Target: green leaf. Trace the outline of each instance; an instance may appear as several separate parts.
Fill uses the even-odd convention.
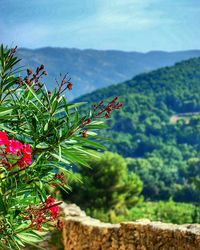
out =
[[[65,163],[65,164],[69,164],[71,163],[67,160],[54,153],[52,153],[50,152],[51,155],[59,161]]]
[[[68,108],[69,109],[76,108],[85,104],[87,104],[87,102],[78,102],[80,103],[71,104],[67,104]]]
[[[36,145],[36,148],[41,149],[45,149],[49,148],[49,144],[48,144],[44,142],[40,142],[40,143]]]
[[[5,116],[6,115],[11,114],[12,110],[13,112],[13,107],[8,107],[0,106],[0,118],[1,120],[1,116]]]
[[[94,121],[94,122],[91,123],[85,126],[85,128],[90,129],[104,129],[110,127],[108,125],[101,121],[99,122]]]
[[[42,107],[43,107],[47,110],[45,105],[43,104],[34,91],[30,86],[26,84],[26,86],[28,89],[32,94],[38,102],[39,103],[40,103]]]
[[[96,142],[90,139],[91,140],[84,138],[81,137],[77,138],[77,140],[84,143],[84,146],[91,146],[98,149],[106,150],[107,148],[99,143]]]
[[[40,236],[32,233],[20,232],[22,233],[18,233],[17,236],[17,237],[23,241],[28,243],[33,242],[38,243],[39,241],[40,243],[43,238]]]
[[[2,124],[0,124],[0,129],[3,130],[4,130],[11,133],[12,134],[17,134],[17,131],[14,131],[7,127],[6,127]]]

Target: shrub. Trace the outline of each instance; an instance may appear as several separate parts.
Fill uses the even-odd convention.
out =
[[[133,173],[129,173],[126,163],[124,158],[116,153],[106,152],[100,155],[100,158],[91,159],[89,162],[90,168],[83,168],[79,170],[78,176],[82,180],[82,184],[72,183],[72,188],[73,192],[67,196],[68,199],[85,209],[90,208],[99,211],[97,212],[103,214],[103,209],[106,213],[110,210],[114,210],[118,214],[123,213],[126,208],[129,208],[137,204],[141,199],[140,194],[142,190],[142,182],[138,176]]]
[[[26,243],[34,245],[42,239],[42,235],[55,225],[60,230],[62,226],[62,221],[59,215],[59,207],[60,201],[56,201],[52,191],[59,187],[65,190],[69,188],[64,182],[73,174],[72,169],[72,165],[76,165],[80,167],[87,166],[88,158],[97,157],[94,149],[101,147],[97,140],[96,130],[107,127],[103,123],[102,118],[109,117],[112,110],[121,108],[121,104],[117,102],[117,97],[106,105],[102,102],[93,107],[90,111],[83,116],[79,116],[77,108],[84,103],[69,104],[64,96],[65,92],[71,90],[73,86],[66,74],[59,83],[57,80],[58,88],[51,92],[47,90],[46,86],[41,83],[41,78],[47,74],[43,65],[39,66],[34,73],[31,69],[27,69],[27,73],[25,77],[16,76],[21,69],[17,68],[17,64],[20,60],[15,57],[16,48],[12,49],[8,49],[2,45],[0,49],[0,166],[0,249],[20,249]]]
[[[104,210],[99,209],[94,210],[90,209],[86,210],[87,214],[95,218],[97,218],[105,222],[118,223],[125,221],[133,221],[141,219],[148,219],[152,221],[160,221],[166,223],[184,224],[193,223],[200,223],[200,211],[199,207],[191,204],[185,203],[180,203],[169,200],[170,201],[148,202],[143,202],[138,204],[132,208],[127,210],[122,214],[117,214],[113,209],[108,212]]]

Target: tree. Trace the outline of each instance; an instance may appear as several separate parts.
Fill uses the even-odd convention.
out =
[[[76,203],[82,207],[82,208],[103,209],[108,212],[111,209],[118,211],[122,209],[129,208],[133,206],[139,202],[140,198],[140,194],[142,190],[142,183],[138,176],[133,173],[129,174],[125,160],[119,154],[115,153],[106,152],[101,155],[99,159],[95,158],[90,160],[89,164],[92,168],[83,168],[79,169],[78,177],[80,177],[82,184],[72,184],[72,193],[70,193],[68,197],[71,201]]]

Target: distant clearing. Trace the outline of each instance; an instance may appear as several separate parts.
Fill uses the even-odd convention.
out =
[[[170,123],[174,124],[178,122],[177,121],[181,119],[185,121],[186,124],[190,124],[189,123],[191,117],[196,115],[200,115],[200,112],[189,112],[187,113],[183,113],[175,114],[170,117]]]

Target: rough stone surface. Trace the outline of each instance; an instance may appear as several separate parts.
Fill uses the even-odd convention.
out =
[[[63,205],[63,209],[66,216],[64,230],[63,229],[64,247],[65,250],[200,250],[200,224],[186,225],[181,225],[167,224],[159,222],[151,222],[148,220],[140,220],[140,221],[117,224],[102,223],[98,220],[89,217],[74,204],[70,205]]]

